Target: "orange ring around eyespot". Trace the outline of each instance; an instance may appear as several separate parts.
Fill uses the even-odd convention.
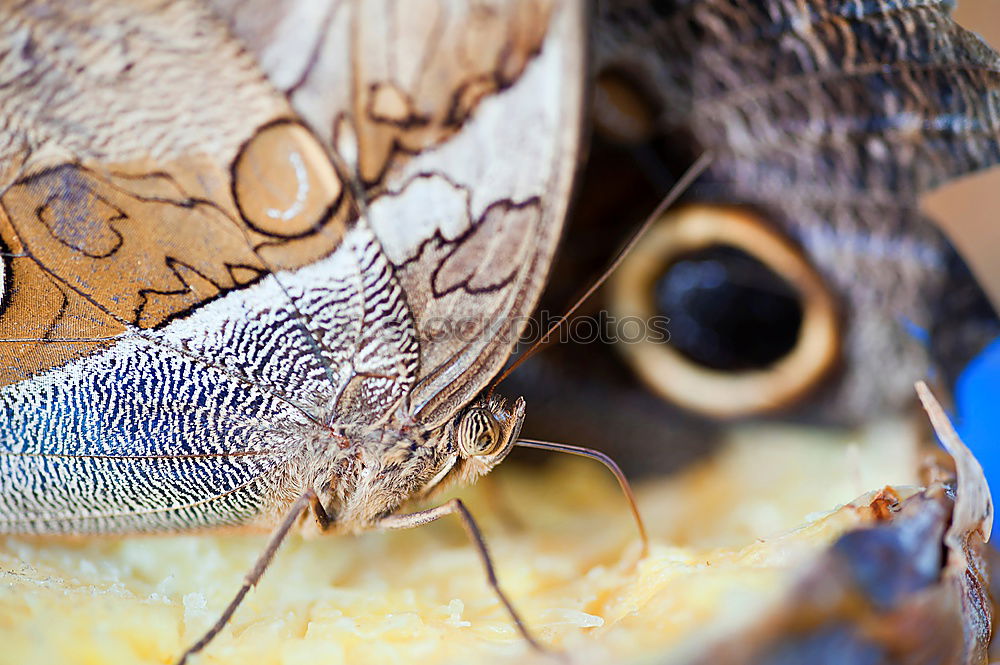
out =
[[[683,407],[716,418],[732,418],[771,411],[787,406],[801,398],[817,385],[836,363],[840,348],[840,323],[835,302],[822,278],[788,239],[774,230],[763,220],[745,209],[699,204],[666,213],[638,244],[610,280],[610,313],[617,317],[640,317],[645,320],[657,314],[653,300],[653,284],[673,258],[720,243],[741,250],[761,261],[802,295],[803,316],[795,346],[791,352],[766,369],[728,372],[707,368],[692,361],[665,343],[646,340],[631,344],[619,343],[616,347],[643,382],[662,397]]]

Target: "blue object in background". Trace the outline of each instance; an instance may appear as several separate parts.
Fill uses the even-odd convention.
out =
[[[963,441],[971,450],[982,465],[995,501],[1000,499],[1000,338],[997,338],[967,365],[958,378],[955,386],[956,428]]]

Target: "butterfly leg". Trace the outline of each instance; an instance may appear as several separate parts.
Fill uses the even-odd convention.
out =
[[[400,515],[393,515],[382,519],[374,526],[384,529],[407,529],[430,523],[448,515],[458,515],[470,539],[475,546],[485,569],[489,585],[503,604],[518,630],[531,647],[539,651],[548,651],[532,635],[499,584],[493,563],[483,536],[476,522],[466,506],[460,499],[452,499],[442,505],[418,512]]]
[[[315,492],[310,489],[301,495],[286,512],[279,525],[272,534],[265,548],[258,557],[253,567],[247,574],[239,591],[212,627],[193,645],[186,650],[177,661],[177,665],[184,665],[190,656],[200,651],[218,635],[230,620],[250,589],[258,583],[288,533],[306,510],[313,506],[320,527],[325,530],[332,521],[320,502]]]

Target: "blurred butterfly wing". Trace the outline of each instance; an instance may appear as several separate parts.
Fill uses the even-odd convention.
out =
[[[433,3],[392,2],[331,3],[321,8],[312,3],[216,2],[215,7],[256,55],[276,86],[285,92],[296,110],[339,158],[362,202],[363,210],[405,294],[419,341],[419,372],[406,404],[407,417],[429,428],[440,424],[477,394],[506,361],[538,297],[558,239],[577,163],[585,67],[582,3],[523,0],[469,4],[463,0]],[[350,60],[352,68],[346,71],[339,63]]]
[[[510,227],[503,239],[519,248],[510,284],[487,299],[455,298],[448,305],[474,315],[483,306],[495,320],[528,308],[539,289],[566,202],[555,202],[527,228],[515,214],[488,215],[490,204],[468,203],[476,217],[435,217],[425,189],[417,202],[391,190],[419,191],[410,181],[441,183],[457,168],[447,154],[433,160],[434,173],[388,176],[393,169],[462,136],[481,104],[501,95],[487,84],[455,104],[470,115],[424,142],[384,141],[345,115],[342,124],[356,140],[337,140],[338,156],[315,113],[302,125],[288,101],[263,75],[255,60],[217,17],[193,2],[160,6],[59,7],[29,14],[5,11],[4,125],[14,128],[3,156],[0,235],[4,245],[4,295],[0,317],[0,418],[0,531],[61,531],[152,530],[241,522],[276,511],[299,487],[289,473],[308,443],[344,420],[384,418],[421,378],[416,371],[441,355],[453,356],[453,375],[475,374],[469,398],[509,353],[482,342],[471,354],[442,354],[420,344],[414,321],[425,321],[433,272],[422,257],[400,258],[391,245],[419,254],[416,246],[435,245],[443,296],[479,282],[454,276],[448,257],[479,251],[476,266],[489,265],[491,246],[466,242]],[[531,164],[521,172],[524,190],[509,188],[516,212],[535,196],[566,196],[562,169],[547,163],[533,176]],[[313,49],[326,71],[357,72],[358,62],[379,60],[392,40],[383,38],[336,55],[339,64]],[[391,145],[377,178],[364,183],[365,150]],[[378,222],[374,207],[381,199],[397,201],[391,226]],[[342,96],[343,77],[298,87]],[[356,27],[361,19],[358,5],[330,5]],[[452,191],[472,199],[471,188],[479,174],[458,178]],[[403,39],[392,57],[412,61]],[[439,245],[426,221],[444,224]],[[578,93],[580,82],[561,87],[553,95]],[[503,84],[514,91],[521,76],[513,71]],[[393,110],[375,101],[375,119]],[[514,118],[513,99],[500,111]]]
[[[658,101],[659,127],[668,136],[665,148],[683,160],[707,148],[713,152],[713,166],[692,192],[693,198],[728,203],[744,203],[761,209],[803,248],[844,304],[844,367],[835,392],[824,405],[826,417],[856,419],[891,410],[913,399],[912,384],[929,372],[928,350],[909,330],[931,332],[931,346],[955,347],[946,339],[957,323],[939,306],[958,290],[980,303],[966,310],[981,345],[998,332],[995,316],[942,234],[918,212],[918,195],[950,179],[1000,162],[1000,58],[989,46],[951,20],[951,2],[884,2],[692,0],[667,3],[623,2],[603,4],[597,36],[599,67],[626,72]]]

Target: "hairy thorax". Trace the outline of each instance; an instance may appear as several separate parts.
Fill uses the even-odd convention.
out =
[[[439,472],[454,461],[454,455],[443,437],[391,427],[358,426],[346,429],[343,434],[330,434],[324,446],[314,452],[302,478],[303,489],[310,486],[315,490],[324,509],[332,522],[330,529],[339,532],[356,533],[373,527],[379,519],[395,512],[409,500],[421,495],[430,483],[437,480]]]

